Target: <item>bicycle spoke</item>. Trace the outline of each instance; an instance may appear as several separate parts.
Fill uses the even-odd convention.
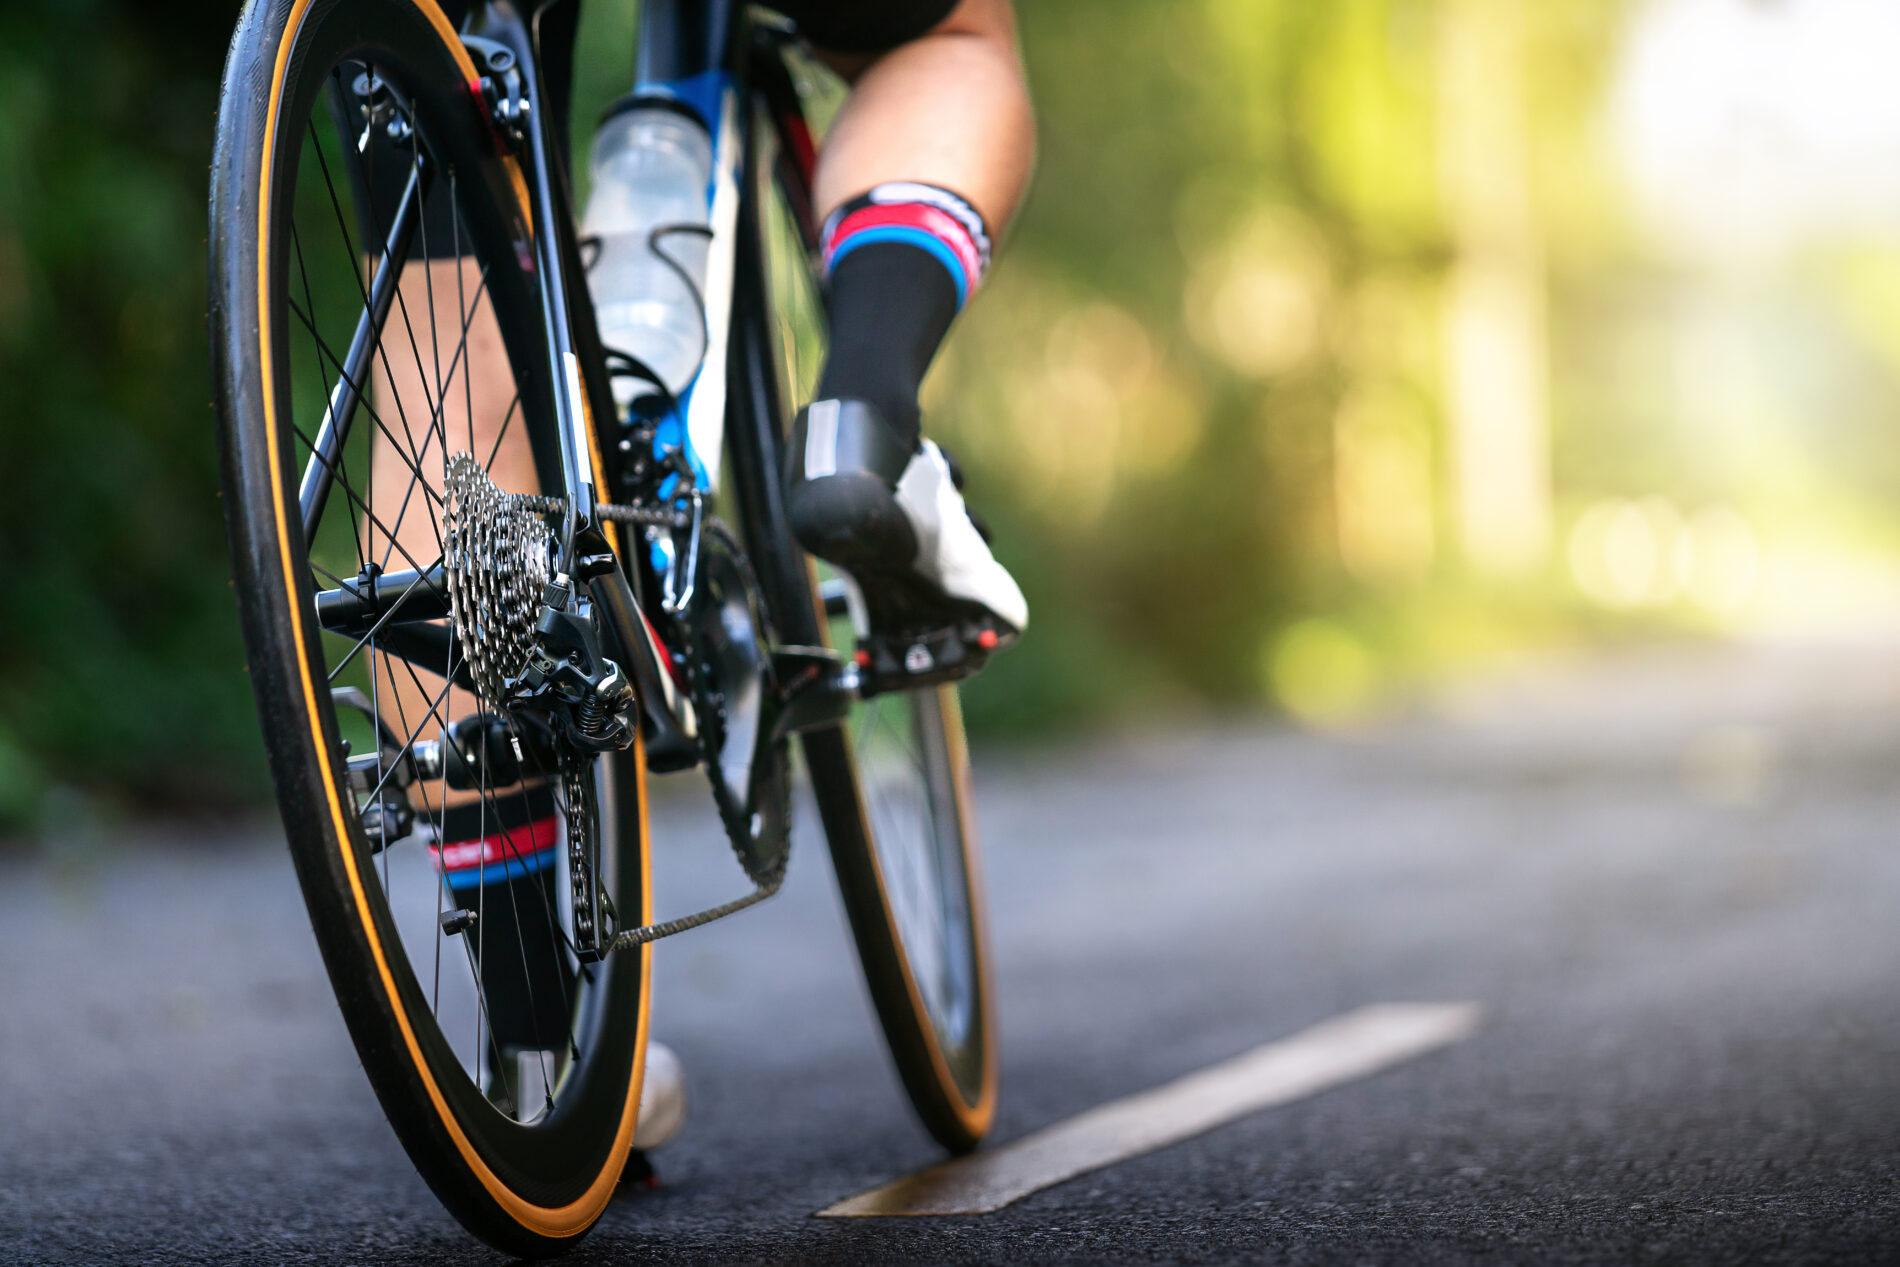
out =
[[[400,443],[375,409],[366,405],[365,408],[382,434],[395,449],[414,479],[423,483],[426,491],[439,503],[444,499],[432,489],[427,489],[427,482],[421,471],[417,460],[401,449]],[[342,365],[328,344],[316,330],[313,320],[292,300],[288,305],[290,310],[315,336],[322,356],[333,365]],[[315,456],[317,446],[313,440],[299,431],[299,435]],[[400,421],[400,395],[396,393]]]
[[[315,150],[318,165],[339,231],[352,262],[359,258],[326,160],[320,143]],[[397,309],[401,312],[410,343],[414,348],[414,332],[402,299],[399,282],[396,291]],[[413,435],[413,430],[408,420],[400,392],[394,392],[397,414],[406,435]],[[378,339],[375,351],[382,362],[385,374],[393,385],[395,380],[382,339]],[[358,170],[367,186],[373,188],[373,177],[363,165],[360,153],[357,157]],[[408,463],[420,479],[420,459],[413,441],[408,448],[414,460]],[[369,295],[359,276],[357,280],[358,296],[365,307],[369,306]],[[431,522],[440,548],[439,524],[435,521],[432,506],[427,506],[431,513]],[[385,436],[401,451],[401,446],[385,426],[381,428]],[[382,267],[391,267],[394,263],[386,257],[381,260]],[[415,357],[420,370],[419,351]],[[314,140],[314,120],[310,126]],[[356,275],[353,267],[352,276]]]
[[[477,1027],[476,1058],[478,1070],[482,1046],[480,1030],[486,1025],[492,1037],[492,1024],[489,1020],[489,1006],[480,972],[479,956],[470,960],[470,975],[477,1002]],[[444,723],[441,707],[447,695],[446,689],[430,706],[402,751],[405,756],[412,750],[415,739],[433,718],[441,728]],[[437,865],[437,913],[458,908],[444,904],[454,897],[447,887],[445,870]],[[439,841],[447,806],[447,769],[443,772],[435,827]],[[439,944],[446,934],[440,929],[439,917],[432,943],[435,949],[437,987],[439,992]],[[407,717],[399,691],[393,691],[399,726],[407,727]],[[389,887],[389,849],[383,849],[385,898],[394,899]],[[428,810],[428,795],[424,789],[424,810]],[[439,1013],[439,998],[431,1006]]]
[[[465,421],[468,429],[468,452],[472,455],[476,448],[474,426],[472,376],[468,363],[463,363],[462,370]],[[459,260],[465,256],[461,235],[462,220],[459,209],[457,175],[450,172],[450,199],[457,209],[452,219],[452,232],[455,258]],[[486,268],[482,268],[481,281],[472,304],[464,297],[463,270],[458,267],[456,274],[458,308],[472,319],[472,314],[480,303],[482,291],[486,284]],[[458,357],[466,345],[468,328],[465,323],[462,335],[462,348],[458,348]],[[455,371],[452,363],[451,377]]]
[[[312,540],[328,493],[330,479],[347,441],[362,394],[361,386],[396,292],[401,267],[407,262],[410,240],[421,218],[421,207],[430,183],[424,168],[416,167],[404,191],[382,254],[391,263],[377,271],[334,387],[329,395],[325,413],[298,493],[306,541]],[[301,241],[296,242],[301,269]],[[297,231],[292,221],[293,241]]]
[[[550,926],[558,939],[559,945],[578,960],[579,948],[559,926],[554,896],[546,890],[545,885],[539,875],[530,873],[532,883],[540,893],[550,918]],[[484,781],[480,795],[484,816],[481,837],[486,838],[485,816],[493,801],[495,794],[486,787],[486,764],[483,763],[481,775]],[[553,777],[539,766],[539,759],[537,754],[534,759],[538,771],[530,778],[525,778],[516,786],[525,787],[533,783],[547,781]],[[425,690],[413,666],[406,661],[401,661],[419,693]],[[515,723],[510,719],[507,723],[512,734]],[[533,752],[533,747],[524,745],[524,751]],[[446,766],[443,785],[446,790]]]
[[[356,642],[345,656],[329,673],[329,680],[333,682],[338,674],[342,672],[366,646],[370,645],[377,634],[385,627],[401,608],[411,597],[425,588],[432,592],[437,592],[433,586],[423,587],[419,586],[408,589],[389,609],[379,617],[366,634]],[[427,568],[420,568],[417,570],[425,575],[441,564],[443,559],[439,558]],[[405,657],[397,657],[403,659],[405,663],[409,663]]]
[[[371,523],[381,526],[380,521],[351,487],[348,478],[337,469],[337,455],[341,452],[340,442],[333,453],[327,456],[321,447],[323,435],[322,431],[314,442],[293,424],[293,430],[311,451],[313,461],[322,464],[329,478],[325,481],[326,489],[330,481],[340,478],[347,498],[358,505]],[[356,655],[388,621],[408,598],[407,594],[395,604],[329,673],[328,680],[334,682],[336,678],[354,659]],[[311,335],[317,350],[317,357],[320,368],[327,352],[331,364],[337,364],[337,360],[317,330],[310,313],[298,311],[294,299],[288,304],[297,314]],[[291,226],[293,243],[306,303],[314,311],[314,305],[310,294],[308,268],[303,256],[301,238],[293,217]],[[355,400],[363,400],[363,395],[358,384],[351,382],[348,371],[339,366]],[[306,521],[306,540],[314,535],[315,521]],[[335,411],[334,404],[326,411],[325,426],[329,426]],[[385,535],[394,543],[395,533],[384,527]],[[357,355],[357,347],[353,343],[351,356]],[[368,407],[372,417],[376,418],[374,407]],[[385,568],[389,557],[386,551],[384,558]],[[358,339],[360,343],[361,328],[359,324]],[[377,679],[372,676],[372,687]],[[409,558],[410,563],[415,564],[415,559]],[[427,571],[418,565],[418,571]],[[399,235],[391,234],[392,240]],[[408,192],[413,193],[413,187]]]
[[[419,448],[414,442],[414,434],[404,416],[404,424],[412,439],[411,449],[419,465],[436,430],[436,420],[440,415],[440,402],[430,397],[428,389],[428,375],[424,368],[413,322],[400,286],[396,293],[396,306],[402,317],[405,335],[410,348],[418,379],[424,386],[424,401],[429,407],[432,422],[425,433],[423,445]],[[426,223],[424,229],[424,271],[425,287],[429,287],[430,272],[427,266]],[[433,346],[434,322],[433,303],[431,303],[430,321]],[[392,384],[395,376],[389,370],[386,352],[384,358],[386,372],[390,372]],[[357,160],[359,171],[363,171],[362,158],[359,154]]]
[[[911,974],[922,994],[930,1023],[948,1035],[967,1023],[968,992],[958,976],[954,911],[960,902],[960,880],[950,872],[942,835],[945,825],[927,755],[922,750],[924,720],[916,697],[887,697],[865,706],[858,722],[855,745],[888,907],[897,927]],[[906,710],[903,719],[889,715],[898,708]]]
[[[453,687],[453,683],[446,683],[442,689],[433,699],[430,704],[429,712],[414,730],[410,731],[398,752],[405,754],[411,752],[416,741],[420,736],[422,728],[427,725],[429,715],[433,715],[446,699]],[[366,801],[373,804],[387,784],[388,779],[400,765],[398,764],[382,775],[367,794]]]
[[[416,485],[420,484],[434,504],[439,505],[445,500],[429,483],[420,468],[420,462],[433,445],[434,434],[444,433],[442,411],[439,403],[432,416],[431,434],[421,451],[405,451],[375,408],[365,402],[364,406],[378,429],[410,471],[413,480],[396,517],[398,527],[404,519]],[[359,401],[365,399],[360,384],[352,379],[349,372],[315,328],[311,315],[299,308],[293,300],[290,305],[292,312],[311,333],[318,347],[320,363],[326,361],[337,368],[343,380],[339,387],[347,385]],[[460,337],[448,371],[451,378],[460,364],[467,379],[465,360],[469,332],[487,283],[486,269],[482,269],[474,297],[474,305],[465,312],[461,324]],[[313,462],[322,463],[333,477],[337,472],[330,465],[321,449],[322,431],[314,441],[298,428],[298,436],[311,451]],[[395,533],[385,526],[384,531],[394,548]],[[381,565],[387,567],[391,550],[385,550]],[[439,525],[435,525],[432,505],[431,518],[440,545]],[[470,428],[472,445],[473,426],[471,414]],[[498,436],[496,449],[498,452],[501,436]],[[398,410],[401,414],[401,401],[398,397]],[[492,467],[493,457],[492,453],[488,465]],[[310,524],[309,531],[314,532],[314,524]],[[295,236],[295,226],[293,221],[293,239]],[[446,463],[446,442],[444,459]]]
[[[506,437],[510,425],[514,418],[520,403],[520,395],[517,390],[505,415],[493,446],[484,465],[484,470],[492,471],[494,462]]]
[[[385,524],[370,508],[370,503],[355,493],[341,469],[334,474],[342,482],[346,496],[373,527],[381,531],[389,542],[378,565],[386,570],[393,554],[399,551],[411,566],[424,571],[410,552],[399,544],[396,530],[401,525],[414,490],[420,484],[426,495],[442,501],[442,496],[430,487],[426,479],[398,448],[397,453],[410,468],[411,481],[397,514],[395,527]],[[321,354],[328,351],[327,345],[315,331],[314,326],[293,301],[289,307],[311,330]],[[315,456],[315,443],[302,429],[293,423],[293,432]],[[366,406],[372,419],[392,445],[396,443],[374,409]],[[438,550],[442,545],[439,530],[436,535]],[[374,476],[374,462],[370,467],[372,481]]]
[[[428,484],[420,470],[420,454],[411,462],[373,405],[368,404],[359,376],[341,361],[316,329],[312,316],[314,309],[309,294],[307,266],[303,262],[300,237],[293,219],[292,233],[305,293],[305,304],[311,311],[298,308],[294,300],[289,304],[293,313],[311,334],[317,348],[320,368],[326,361],[337,369],[340,379],[337,391],[348,389],[354,402],[362,402],[378,429],[405,461],[415,480],[421,482],[426,492],[439,503],[443,499]],[[465,312],[457,348],[449,370],[451,377],[465,357],[468,335],[487,284],[487,273],[484,267],[480,274],[472,306]],[[323,430],[314,441],[297,428],[299,437],[311,451],[312,462],[321,464],[327,476],[333,477],[339,474],[335,460],[323,447]],[[314,521],[306,520],[306,538],[314,533]],[[311,483],[312,471],[306,467],[305,484]],[[470,416],[471,452],[473,448],[472,411]],[[405,494],[403,510],[407,508],[409,494]],[[356,347],[353,342],[350,355],[355,357]],[[325,426],[329,425],[329,413],[326,413]],[[397,519],[399,525],[403,516],[399,513]],[[393,533],[385,529],[386,535],[393,537]],[[387,566],[387,553],[383,562]]]

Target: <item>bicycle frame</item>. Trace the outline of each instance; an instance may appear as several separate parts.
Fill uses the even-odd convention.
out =
[[[678,768],[699,758],[692,703],[677,690],[668,657],[645,610],[658,579],[633,550],[616,550],[598,510],[614,456],[600,452],[596,420],[616,416],[605,359],[584,281],[563,145],[544,97],[533,23],[504,0],[491,0],[470,24],[470,33],[508,48],[523,71],[527,125],[522,153],[536,221],[533,250],[547,341],[565,508],[559,531],[555,582],[572,598],[576,582],[585,588],[633,683],[648,727],[649,762],[657,769]],[[682,398],[687,442],[709,491],[717,487],[728,414],[729,347],[743,238],[757,234],[758,216],[741,213],[760,157],[752,121],[763,108],[785,159],[779,174],[809,247],[816,243],[808,199],[814,150],[792,81],[777,52],[786,32],[756,26],[735,0],[644,0],[640,9],[633,99],[663,100],[700,117],[715,142],[710,245],[705,301],[708,338],[701,370]],[[842,720],[856,689],[853,669],[814,647],[779,648],[795,669],[799,688],[775,701],[772,733],[780,735]],[[501,137],[491,91],[481,97]]]
[[[600,420],[617,418],[603,349],[584,278],[562,137],[546,100],[534,28],[539,6],[524,15],[508,0],[487,0],[473,14],[463,37],[482,76],[468,86],[498,146],[521,163],[535,223],[516,248],[531,264],[545,332],[544,359],[562,505],[543,621],[578,622],[583,592],[615,659],[633,684],[650,769],[686,769],[702,760],[698,720],[654,624],[684,615],[690,595],[672,591],[649,552],[630,548],[599,511],[611,498],[619,454],[604,443]],[[788,402],[760,350],[769,344],[764,287],[763,160],[775,149],[774,175],[811,256],[818,240],[809,200],[815,152],[793,79],[781,57],[791,29],[761,24],[736,0],[645,0],[641,9],[633,100],[662,100],[705,121],[715,142],[706,294],[707,351],[693,383],[682,394],[685,446],[704,493],[716,490],[729,424],[740,423],[733,452],[736,495],[747,523],[781,525],[778,424]],[[447,616],[446,587],[440,567],[428,573],[371,574],[319,596],[320,620],[333,633],[379,634],[385,650],[446,672],[452,633],[425,623]],[[817,643],[821,631],[802,618],[792,622],[803,642],[771,648],[780,688],[767,696],[762,734],[769,740],[842,721],[861,690],[858,668]],[[754,564],[774,569],[775,592],[788,595],[810,585],[802,557],[768,532]],[[340,449],[356,401],[346,388],[363,376],[346,374],[318,440],[319,450]],[[392,256],[412,234],[431,169],[425,164],[412,179],[390,234]],[[319,460],[301,492],[307,532],[327,492],[331,462]],[[377,272],[365,347],[393,292],[395,269]]]
[[[544,97],[535,28],[539,4],[524,14],[508,0],[484,0],[462,35],[480,76],[467,86],[497,145],[521,165],[534,219],[515,248],[532,274],[542,313],[547,397],[523,408],[549,411],[554,453],[536,453],[546,492],[558,465],[561,504],[553,569],[537,627],[558,661],[579,645],[596,673],[608,672],[592,648],[596,627],[610,657],[631,682],[650,770],[685,769],[710,759],[699,736],[699,719],[655,626],[690,618],[691,584],[676,588],[650,549],[637,549],[600,510],[612,501],[620,446],[605,443],[618,416],[581,258],[561,131]],[[708,347],[694,381],[680,396],[681,435],[696,478],[687,571],[696,556],[699,496],[716,489],[729,426],[734,424],[733,491],[751,535],[753,563],[772,574],[766,593],[811,594],[804,556],[790,542],[779,494],[780,424],[788,404],[772,358],[765,277],[764,160],[775,149],[774,175],[811,257],[817,252],[810,193],[815,153],[796,88],[781,55],[791,29],[760,24],[736,0],[643,0],[633,100],[659,100],[699,116],[713,137],[715,174],[708,199],[712,232],[705,296]],[[449,614],[444,570],[374,573],[318,595],[319,620],[331,632],[379,637],[384,650],[473,686],[452,655],[454,633],[435,623]],[[818,611],[840,594],[811,611],[777,612],[777,627],[798,641],[766,648],[773,668],[762,696],[753,761],[790,734],[840,724],[861,692],[859,667],[823,646]],[[344,376],[318,439],[319,453],[341,450],[361,374]],[[421,164],[402,198],[387,248],[394,260],[413,233],[431,168]],[[385,267],[372,280],[373,300],[355,342],[371,346],[399,270]],[[307,534],[326,497],[333,460],[319,459],[301,492]]]

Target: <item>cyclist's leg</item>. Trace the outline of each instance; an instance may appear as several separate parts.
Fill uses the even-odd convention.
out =
[[[951,469],[934,445],[922,440],[918,391],[936,351],[987,266],[990,238],[1013,216],[1034,164],[1034,124],[1010,0],[921,0],[883,7],[881,21],[865,22],[851,2],[810,0],[794,9],[804,29],[854,88],[819,154],[816,196],[822,216],[832,342],[814,403],[798,420],[787,481],[792,525],[807,548],[857,574],[869,589],[922,595],[895,623],[933,626],[974,614],[989,620],[988,647],[1024,629],[1028,610],[1018,587],[992,555],[964,508]],[[884,50],[873,46],[871,28],[903,20],[902,14],[925,15],[926,29]],[[847,43],[856,20],[867,38]]]
[[[915,446],[920,427],[915,395],[932,358],[987,260],[989,237],[1007,225],[1026,185],[1034,157],[1034,122],[1017,48],[1011,0],[962,0],[928,33],[881,54],[832,53],[827,57],[853,81],[852,94],[832,127],[819,158],[815,196],[828,233],[834,347],[819,397],[864,400],[871,402],[910,448]],[[942,225],[959,238],[946,244],[964,258],[964,278],[952,278],[925,253],[887,241],[892,214],[850,215],[868,197],[882,203],[889,197],[917,203],[915,218],[925,225]],[[937,191],[953,210],[966,205],[977,220],[970,235],[924,208],[933,195],[909,191],[916,184]],[[878,245],[861,249],[856,227],[867,227]]]
[[[943,20],[923,35],[887,51],[860,52],[820,47],[820,56],[852,84],[852,93],[830,130],[819,158],[815,196],[821,217],[828,216],[848,201],[885,182],[913,181],[955,190],[976,208],[992,232],[1001,232],[1014,213],[1031,174],[1035,150],[1034,117],[1017,47],[1014,9],[1010,0],[960,0]]]

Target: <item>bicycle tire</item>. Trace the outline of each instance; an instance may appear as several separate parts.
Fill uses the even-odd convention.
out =
[[[890,1053],[910,1102],[932,1137],[955,1154],[977,1147],[993,1122],[999,1079],[989,948],[967,747],[954,684],[860,703],[847,723],[803,734],[802,749],[862,971]],[[740,439],[731,445],[735,479],[747,506],[748,542],[780,635],[795,644],[830,645],[834,642],[813,566],[791,535],[778,480],[791,405],[778,340],[766,223],[767,183],[754,171],[742,216],[730,391],[731,423]],[[923,968],[926,956],[906,923],[889,840],[892,815],[879,815],[879,788],[861,750],[868,710],[906,708],[916,737],[938,757],[924,774],[922,803],[934,816],[935,861],[944,880],[946,919],[953,936],[962,1000],[953,1024],[947,1024]]]
[[[955,686],[946,685],[887,702],[912,711],[911,725],[921,746],[940,745],[943,764],[928,775],[923,801],[954,821],[952,830],[939,825],[935,856],[916,860],[956,873],[944,876],[941,891],[912,896],[940,902],[952,945],[934,951],[945,967],[962,975],[961,1018],[947,1017],[924,968],[920,929],[906,916],[891,834],[904,829],[905,810],[879,810],[880,792],[861,755],[866,726],[862,705],[850,724],[804,736],[806,764],[825,827],[834,869],[866,982],[889,1049],[909,1098],[932,1137],[953,1153],[970,1152],[980,1143],[993,1121],[998,1081],[987,934],[966,747]]]
[[[458,178],[451,188],[522,396],[522,417],[546,485],[550,389],[539,309],[521,239],[533,221],[520,168],[496,147],[468,91],[477,74],[466,49],[433,0],[252,0],[240,20],[226,63],[211,178],[210,315],[228,535],[254,691],[291,854],[322,956],[365,1071],[409,1156],[440,1200],[473,1234],[512,1255],[541,1256],[564,1251],[591,1228],[615,1190],[634,1131],[645,1057],[650,946],[615,955],[581,973],[568,1000],[567,1064],[538,1119],[498,1108],[481,1082],[485,1040],[477,1033],[473,1073],[445,1035],[391,909],[386,849],[382,882],[348,778],[334,697],[321,689],[326,669],[311,555],[298,507],[298,436],[289,349],[296,184],[313,112],[345,66],[368,65],[406,93],[419,153]],[[593,824],[623,920],[649,921],[644,753],[637,745],[594,764],[591,791],[563,811]],[[483,1022],[488,1021],[479,954],[471,971]]]

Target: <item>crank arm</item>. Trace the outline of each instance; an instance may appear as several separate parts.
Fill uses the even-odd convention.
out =
[[[784,645],[773,650],[775,678],[780,685],[766,729],[772,742],[793,734],[841,724],[848,718],[851,706],[860,696],[860,674],[858,666],[827,647]]]

